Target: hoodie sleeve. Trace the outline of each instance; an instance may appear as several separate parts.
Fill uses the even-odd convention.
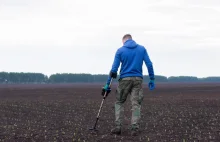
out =
[[[149,57],[147,50],[145,48],[144,55],[145,53],[144,57],[144,61],[147,67],[148,71],[148,72],[150,79],[154,79],[154,72],[153,65]]]
[[[110,72],[117,73],[120,63],[120,50],[118,49],[115,54],[114,60],[112,66],[111,70],[110,71]],[[110,83],[111,77],[109,75],[107,82],[108,86]]]

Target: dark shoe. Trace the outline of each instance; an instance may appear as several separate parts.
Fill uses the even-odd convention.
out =
[[[113,134],[120,135],[121,133],[121,128],[120,127],[116,127],[111,130],[111,134]]]
[[[139,131],[137,130],[139,129],[132,129],[131,132],[132,137],[133,136],[137,136]]]

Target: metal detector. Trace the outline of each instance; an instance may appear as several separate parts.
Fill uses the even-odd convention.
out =
[[[100,114],[103,104],[104,101],[106,97],[107,93],[107,92],[106,90],[100,106],[97,116],[96,121],[93,128],[91,128],[88,130],[98,131],[96,128],[97,123],[99,119]],[[109,87],[110,87],[112,82],[112,78],[111,78]]]

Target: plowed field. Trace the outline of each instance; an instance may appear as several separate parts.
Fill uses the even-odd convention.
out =
[[[111,129],[114,125],[114,107],[116,83],[112,87],[112,91],[105,101],[101,112],[100,119],[97,126],[98,132],[92,133],[88,129],[94,125],[97,113],[102,99],[101,92],[101,88],[104,84],[70,84],[48,85],[0,85],[0,141],[21,142],[30,142],[34,141],[39,142],[70,142],[74,141],[79,142],[120,142],[157,141],[170,142],[207,141],[220,142],[220,84],[156,84],[156,89],[153,91],[149,91],[146,84],[144,86],[144,92],[145,96],[142,107],[141,130],[140,136],[131,137],[129,127],[131,118],[131,108],[130,97],[125,104],[125,112],[124,123],[121,136],[109,135]]]

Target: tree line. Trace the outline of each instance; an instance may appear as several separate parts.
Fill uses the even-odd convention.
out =
[[[69,73],[59,73],[48,76],[41,73],[32,73],[14,72],[0,72],[0,83],[8,84],[13,83],[21,84],[22,83],[40,83],[44,84],[49,83],[103,83],[107,82],[108,74],[94,74],[96,75],[91,74],[87,74],[83,73],[79,74]],[[220,82],[220,77],[210,77],[200,78],[193,76],[173,76],[169,77],[158,75],[155,76],[155,81],[158,82],[206,82]],[[144,78],[144,82],[148,82],[150,78],[146,75],[144,75],[143,80]],[[113,82],[117,82],[118,78],[113,80]]]

